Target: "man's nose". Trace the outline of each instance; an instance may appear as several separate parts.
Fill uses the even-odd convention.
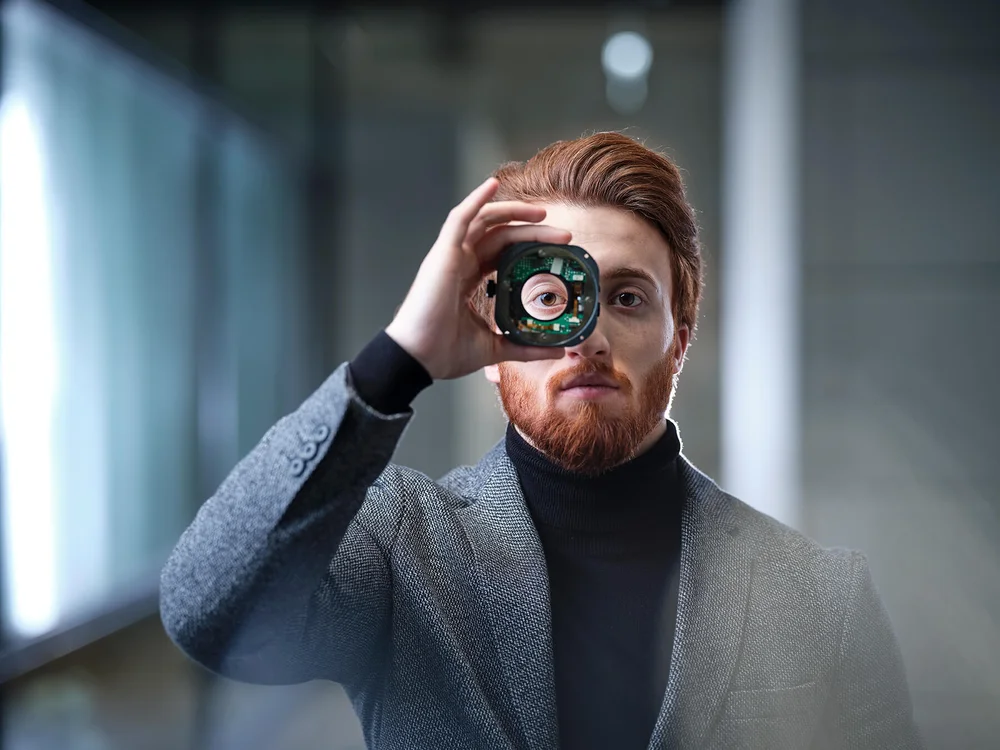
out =
[[[593,333],[589,337],[579,344],[565,348],[566,355],[572,359],[578,358],[595,359],[600,359],[610,357],[610,344],[608,339],[599,320]]]

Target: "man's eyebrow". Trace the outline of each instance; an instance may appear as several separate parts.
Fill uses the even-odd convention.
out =
[[[601,273],[602,281],[609,282],[624,280],[641,280],[646,282],[659,291],[660,285],[652,275],[646,271],[640,268],[622,266],[624,267],[616,267]]]

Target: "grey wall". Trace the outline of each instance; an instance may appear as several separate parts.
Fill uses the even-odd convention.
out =
[[[344,176],[343,245],[330,250],[340,255],[338,278],[331,280],[331,291],[338,295],[339,315],[329,323],[337,328],[342,359],[350,359],[391,320],[407,292],[424,257],[437,236],[441,223],[453,204],[456,174],[455,117],[446,111],[414,111],[387,103],[376,111],[352,109],[347,132],[347,170]],[[438,383],[418,396],[413,409],[420,415],[411,422],[394,458],[397,462],[419,469],[436,478],[453,467],[454,383]]]
[[[805,5],[804,28],[802,196],[804,273],[803,448],[807,530],[828,543],[859,547],[867,553],[898,632],[910,672],[917,714],[931,748],[995,747],[1000,728],[1000,570],[1000,465],[996,460],[1000,400],[996,388],[1000,351],[996,327],[1000,314],[1000,16],[997,3],[809,0]]]

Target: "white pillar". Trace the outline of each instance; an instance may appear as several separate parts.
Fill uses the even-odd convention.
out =
[[[797,179],[798,127],[798,9],[796,0],[734,0],[729,5],[727,24],[724,114],[723,244],[719,272],[721,279],[721,378],[722,486],[755,507],[791,525],[797,526],[800,488],[799,345],[799,272]]]

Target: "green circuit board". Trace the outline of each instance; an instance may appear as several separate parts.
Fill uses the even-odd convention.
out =
[[[584,269],[574,260],[562,257],[547,256],[543,257],[528,257],[520,259],[514,266],[511,273],[512,280],[521,283],[537,273],[546,272],[558,276],[571,283],[585,281],[586,277]]]

